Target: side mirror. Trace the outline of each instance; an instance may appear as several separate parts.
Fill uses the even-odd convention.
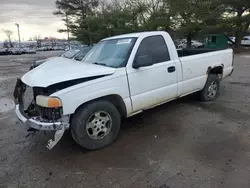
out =
[[[133,68],[137,69],[141,67],[143,67],[152,66],[153,64],[153,60],[151,55],[143,55],[136,57],[136,58],[133,64]]]

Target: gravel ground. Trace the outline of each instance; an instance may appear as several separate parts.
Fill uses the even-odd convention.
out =
[[[45,146],[47,142],[53,135],[49,132],[45,135],[42,131],[26,138],[27,133],[24,127],[17,119],[13,109],[12,94],[16,78],[26,72],[33,60],[56,55],[61,52],[41,52],[35,55],[5,56],[0,56],[0,187],[17,188],[15,187],[31,188],[35,187],[82,188],[130,188],[148,187],[165,188],[188,188],[192,187],[213,188],[250,188],[250,130],[249,126],[250,114],[250,55],[236,55],[235,60],[235,73],[222,83],[220,97],[214,102],[205,103],[197,102],[193,96],[177,100],[145,112],[123,121],[121,133],[115,143],[101,150],[89,152],[84,150],[75,144],[68,131],[53,150],[49,151]]]

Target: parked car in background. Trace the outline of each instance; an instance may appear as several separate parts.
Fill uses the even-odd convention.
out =
[[[69,47],[67,47],[63,50],[65,51],[69,51],[70,50]]]
[[[250,46],[250,36],[246,36],[242,38],[241,43],[242,46]],[[235,37],[228,37],[234,42],[235,42]],[[229,44],[233,44],[229,41],[228,42]]]
[[[229,37],[228,43],[229,45],[233,45],[233,44],[235,41],[235,37]],[[231,40],[231,41],[230,42],[230,40]],[[233,42],[233,43],[232,44],[232,42]]]
[[[79,51],[79,53],[77,53],[73,59],[77,61],[82,61],[83,59],[86,55],[93,47],[94,46],[86,46],[88,47],[83,47],[82,50]]]
[[[28,54],[35,54],[36,53],[36,49],[34,48],[9,48],[8,51],[9,53],[7,54],[11,55],[15,55]]]
[[[66,52],[60,56],[59,57],[69,58],[70,59],[74,57],[80,50],[70,50]],[[43,60],[38,60],[34,62],[33,63],[30,68],[30,70],[36,68],[38,66],[39,66],[47,61],[52,59],[57,57],[49,57],[51,58],[41,59]]]
[[[54,49],[52,50],[59,50],[57,51],[62,50],[66,49],[62,46],[56,46],[52,48]]]
[[[39,51],[49,51],[54,50],[52,46],[43,46],[36,49]]]
[[[38,46],[37,51],[45,51],[46,49],[46,47],[39,47]]]
[[[24,54],[35,54],[36,53],[36,49],[34,48],[24,48],[23,51]]]
[[[73,59],[77,61],[81,61],[86,55],[93,47],[94,46],[86,46],[88,47],[84,47],[81,49],[73,49],[66,52],[60,56],[58,57],[61,57],[69,59]],[[55,57],[51,57],[46,59],[35,61],[30,68],[30,70],[33,69],[38,66],[54,58],[57,58]]]
[[[235,37],[228,37],[233,41],[235,41]]]
[[[9,54],[12,55],[19,55],[23,54],[23,50],[20,48],[9,48]]]
[[[67,58],[70,59],[74,58],[76,54],[77,55],[80,51],[80,49],[72,49],[65,52],[65,53],[60,56],[61,57]]]
[[[220,81],[233,73],[233,53],[232,49],[219,50],[209,49],[185,49],[177,51],[172,39],[168,33],[156,31],[157,32],[150,32],[134,33],[111,37],[101,40],[85,57],[82,62],[78,62],[71,59],[63,58],[59,58],[53,59],[41,66],[25,74],[22,78],[17,80],[14,95],[16,106],[16,113],[19,119],[31,129],[46,131],[56,131],[54,139],[49,140],[47,147],[51,150],[63,135],[66,129],[69,129],[74,140],[81,146],[86,149],[95,150],[105,147],[115,140],[120,130],[121,119],[129,117],[159,105],[170,101],[193,93],[198,92],[199,98],[204,101],[211,101],[216,99],[219,93],[220,85]],[[26,87],[31,87],[33,91],[34,98],[30,104],[24,102]],[[26,110],[23,106],[29,106]]]
[[[194,40],[192,40],[191,43],[191,48],[199,48],[204,47],[204,44],[198,41]],[[187,48],[187,40],[184,40],[180,41],[180,43],[177,47],[177,49],[182,49]]]
[[[245,46],[250,46],[250,36],[247,36],[243,37],[243,38],[241,42],[242,45]]]
[[[9,55],[10,53],[8,49],[6,48],[1,48],[0,51],[0,55]]]
[[[183,44],[182,43],[182,40],[178,39],[177,39],[175,40],[174,41],[175,46],[178,50],[179,45]]]

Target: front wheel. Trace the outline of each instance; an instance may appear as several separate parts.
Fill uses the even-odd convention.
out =
[[[206,84],[203,90],[199,92],[200,96],[200,99],[203,101],[212,101],[216,99],[219,93],[220,85],[220,80],[218,76],[219,75],[213,74],[209,74],[208,77]]]
[[[89,103],[85,105],[76,112],[73,117],[71,123],[71,133],[75,141],[81,146],[86,149],[93,150],[99,149],[104,147],[108,145],[113,142],[116,138],[119,132],[120,128],[121,118],[119,113],[117,109],[113,104],[108,101],[100,100],[102,101],[96,101]]]

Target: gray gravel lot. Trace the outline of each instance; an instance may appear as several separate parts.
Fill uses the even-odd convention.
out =
[[[129,188],[149,187],[164,188],[199,188],[250,188],[250,129],[249,125],[250,115],[250,55],[236,55],[235,60],[235,72],[222,83],[220,95],[216,102],[203,103],[196,101],[193,95],[158,107],[123,121],[121,133],[115,143],[101,150],[89,152],[77,146],[67,132],[59,143],[53,150],[49,151],[45,146],[52,134],[40,132],[25,139],[27,133],[24,127],[17,119],[13,109],[12,94],[16,79],[27,71],[32,61],[59,54],[63,52],[39,52],[38,54],[17,56],[0,56],[0,188],[14,188],[18,187],[29,188],[49,187],[67,188],[71,187],[78,188]]]

